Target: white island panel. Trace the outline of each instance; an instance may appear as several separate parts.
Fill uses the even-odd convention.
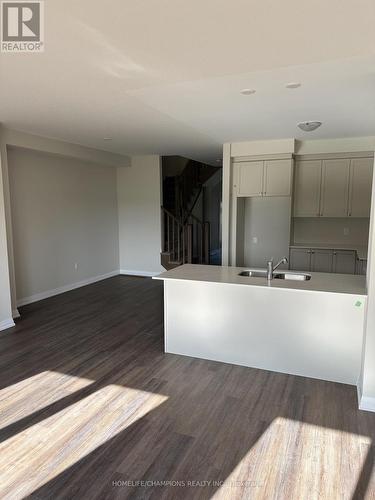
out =
[[[366,296],[344,293],[327,293],[316,291],[196,281],[166,279],[164,283],[165,291],[165,348],[166,352],[207,359],[355,385],[359,378]]]

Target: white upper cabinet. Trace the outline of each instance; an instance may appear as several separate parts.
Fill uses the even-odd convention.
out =
[[[371,204],[373,158],[343,158],[341,159],[311,160],[301,160],[296,163],[294,190],[294,217],[330,217],[334,218],[347,217],[369,217]]]
[[[265,161],[264,170],[264,183],[263,196],[291,196],[292,161],[289,158],[284,160],[273,160]]]
[[[323,160],[322,173],[321,206],[320,211],[320,215],[324,217],[347,217],[348,215],[349,178],[350,166],[350,159],[332,159],[332,160]]]
[[[240,162],[234,166],[234,189],[238,197],[271,196],[291,196],[292,163],[292,159],[280,160],[254,161]]]
[[[349,211],[348,215],[352,217],[370,217],[372,183],[373,167],[373,159],[369,158],[360,158],[351,160],[350,173]]]
[[[249,162],[242,162],[236,165],[234,171],[234,188],[237,189],[237,195],[242,197],[262,196],[263,190],[263,170],[264,168],[263,161],[251,161]]]
[[[299,217],[310,217],[319,216],[320,212],[320,201],[321,179],[321,160],[307,160],[297,162],[295,171],[294,198],[294,216]]]

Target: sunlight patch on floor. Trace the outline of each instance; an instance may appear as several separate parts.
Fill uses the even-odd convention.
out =
[[[18,421],[75,392],[93,383],[90,379],[52,371],[45,371],[5,388],[0,391],[0,429]]]
[[[311,498],[337,498],[350,500],[359,480],[369,447],[372,440],[367,436],[282,417],[277,417],[263,433],[211,498],[216,500],[225,498],[232,499],[245,497],[255,499],[273,498],[275,485],[281,485],[284,492],[279,491],[280,498],[302,498],[307,488],[311,493]],[[350,450],[350,464],[342,460],[341,454],[344,449]],[[340,471],[338,474],[332,474],[332,470]]]
[[[109,385],[52,416],[3,442],[0,446],[0,495],[2,499],[10,490],[14,499],[29,494],[64,471],[113,438],[167,400],[167,396],[130,388],[114,385]],[[6,457],[1,453],[7,449]]]

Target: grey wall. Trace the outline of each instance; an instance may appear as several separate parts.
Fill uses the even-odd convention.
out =
[[[355,244],[367,247],[369,234],[369,218],[293,218],[294,232],[294,243],[306,243],[343,244]]]
[[[155,155],[132,156],[130,168],[119,168],[117,172],[120,256],[120,268],[123,273],[146,274],[157,274],[163,270],[160,263],[161,239],[161,172],[160,157]]]
[[[15,148],[8,150],[8,161],[11,201],[17,297],[18,300],[113,272],[119,269],[117,196],[116,185],[116,168],[89,163],[81,160]]]
[[[291,201],[289,197],[253,197],[255,198],[245,198],[244,207],[244,266],[265,267],[266,263],[270,258],[274,258],[275,261],[289,255],[290,227],[290,219]],[[253,242],[253,238],[258,238],[258,243]]]

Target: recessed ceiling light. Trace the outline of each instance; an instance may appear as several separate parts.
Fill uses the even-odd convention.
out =
[[[301,83],[297,82],[290,82],[285,85],[286,88],[291,89],[299,88],[301,85]]]
[[[104,137],[103,140],[106,141],[110,141],[113,139],[110,137]]]
[[[255,91],[257,90],[253,89],[245,88],[247,89],[243,89],[239,92],[243,95],[251,95],[257,92]]]
[[[322,125],[322,122],[318,121],[304,121],[306,122],[302,122],[298,123],[298,127],[302,130],[306,132],[314,131],[315,130]]]

